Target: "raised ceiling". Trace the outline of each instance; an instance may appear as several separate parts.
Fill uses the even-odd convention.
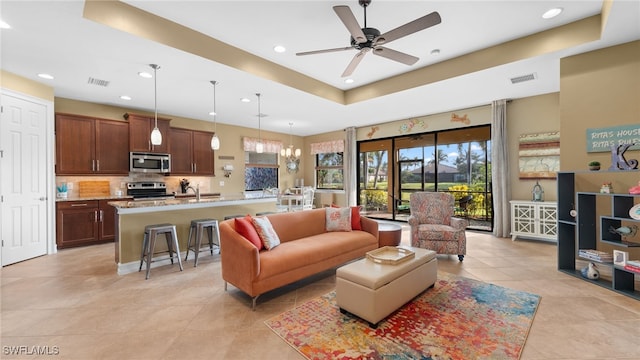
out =
[[[218,122],[253,128],[257,127],[256,93],[262,93],[263,130],[289,133],[289,122],[294,122],[293,133],[301,136],[462,109],[488,104],[495,99],[525,97],[559,91],[559,58],[640,39],[640,2],[622,0],[606,1],[395,1],[373,0],[367,11],[367,25],[384,32],[436,10],[442,18],[441,24],[395,41],[389,47],[421,58],[414,66],[403,65],[378,56],[366,56],[352,76],[354,83],[346,85],[340,76],[356,50],[308,56],[296,56],[295,52],[349,46],[349,33],[331,8],[335,5],[348,5],[362,26],[363,9],[354,1],[123,1],[0,1],[0,18],[12,27],[1,32],[1,69],[53,86],[55,96],[153,112],[153,81],[136,76],[139,71],[151,71],[147,64],[158,63],[158,111],[163,114],[212,121],[213,88],[209,80],[217,80]],[[551,20],[541,19],[542,13],[552,7],[563,7],[563,14]],[[535,73],[535,80],[513,84],[509,79]],[[37,77],[38,72],[54,75],[55,80],[44,80]],[[284,45],[288,51],[279,54],[273,51],[274,45]],[[107,81],[107,87],[90,83],[89,78]],[[129,95],[132,101],[121,100],[120,95]],[[253,102],[239,102],[244,96]],[[440,55],[430,54],[436,48]]]

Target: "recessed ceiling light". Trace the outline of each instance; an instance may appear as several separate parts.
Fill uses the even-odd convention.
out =
[[[434,56],[441,54],[440,53],[440,49],[434,49],[429,53]]]
[[[542,16],[545,19],[550,19],[555,17],[559,15],[563,10],[563,8],[559,7],[555,8],[553,8],[546,11]]]
[[[282,53],[286,51],[286,48],[283,46],[281,45],[277,45],[273,47],[274,51],[278,53]]]
[[[347,84],[350,84],[354,82],[354,79],[350,78],[346,79],[343,81]]]
[[[130,101],[128,100],[132,100],[132,98],[131,97],[126,95],[122,95],[121,97],[120,95],[120,99]]]
[[[52,75],[44,73],[39,73],[37,76],[41,78],[51,80],[55,78]]]
[[[245,103],[249,103],[251,100],[247,98],[241,98],[240,101]]]
[[[0,29],[9,29],[12,27],[9,24],[1,20],[0,21]]]
[[[140,77],[147,78],[152,78],[152,74],[151,74],[147,72],[138,72],[138,74]]]

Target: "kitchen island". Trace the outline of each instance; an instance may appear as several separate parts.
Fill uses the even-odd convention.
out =
[[[258,197],[239,194],[233,195],[218,196],[195,198],[181,198],[157,200],[115,201],[109,202],[116,210],[115,260],[118,274],[122,275],[133,272],[137,272],[139,267],[145,226],[153,224],[168,223],[176,225],[180,249],[183,257],[186,252],[190,223],[194,219],[210,218],[222,221],[226,215],[254,215],[258,212],[271,211],[276,211],[276,196],[270,196]],[[166,249],[165,241],[158,241],[156,250]],[[152,263],[152,267],[171,263],[167,260]]]

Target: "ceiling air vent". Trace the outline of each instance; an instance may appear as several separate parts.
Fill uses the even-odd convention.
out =
[[[95,78],[89,77],[88,80],[88,84],[93,85],[99,86],[106,87],[108,86],[110,82],[106,80],[97,79]]]
[[[530,74],[524,75],[511,78],[510,80],[512,84],[516,84],[519,83],[533,80],[537,78],[537,77],[536,73],[532,73]]]

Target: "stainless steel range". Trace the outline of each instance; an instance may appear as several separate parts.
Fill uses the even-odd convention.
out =
[[[134,200],[142,200],[147,199],[151,200],[164,199],[169,199],[174,198],[174,194],[168,194],[166,190],[166,184],[163,182],[146,181],[148,182],[131,182],[127,184],[127,195],[133,196]]]

